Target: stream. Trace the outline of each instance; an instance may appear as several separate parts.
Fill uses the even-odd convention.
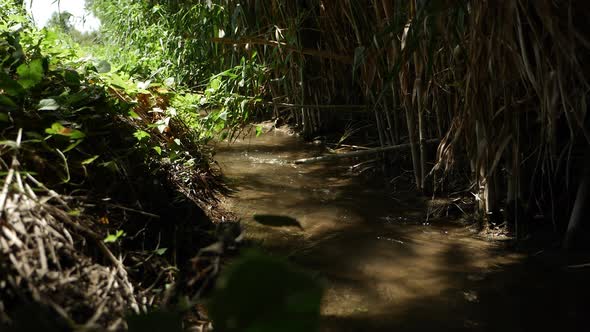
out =
[[[381,179],[370,180],[350,173],[351,160],[295,166],[288,161],[319,155],[323,148],[302,141],[297,137],[276,129],[258,137],[250,136],[229,144],[218,144],[216,158],[235,193],[225,202],[230,210],[239,215],[246,231],[246,237],[269,251],[285,255],[302,267],[319,275],[326,285],[322,308],[322,331],[422,331],[433,330],[486,331],[534,331],[551,327],[564,327],[564,323],[576,318],[577,302],[567,295],[575,290],[555,285],[564,278],[553,265],[540,263],[523,255],[505,250],[501,243],[482,239],[468,226],[446,221],[425,221],[425,199],[409,192],[396,192]]]

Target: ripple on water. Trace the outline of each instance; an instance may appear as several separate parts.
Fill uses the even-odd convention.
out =
[[[317,155],[319,147],[303,144],[295,137],[278,132],[257,138],[246,139],[218,150],[217,159],[227,176],[239,183],[238,190],[228,201],[229,208],[240,215],[246,226],[248,236],[269,248],[288,252],[296,263],[316,272],[324,278],[326,286],[322,312],[326,322],[325,331],[361,331],[378,330],[389,331],[397,327],[401,330],[418,330],[456,326],[471,329],[485,328],[485,318],[473,307],[494,308],[503,300],[492,300],[492,306],[488,302],[489,294],[498,294],[492,287],[501,287],[493,274],[523,259],[520,255],[500,255],[496,245],[473,237],[472,232],[463,227],[429,221],[430,225],[423,225],[425,208],[417,196],[407,197],[397,194],[395,201],[390,190],[376,180],[368,184],[346,172],[346,160],[339,164],[291,165],[290,160]],[[256,224],[253,215],[283,215],[298,221],[301,227],[282,228]]]

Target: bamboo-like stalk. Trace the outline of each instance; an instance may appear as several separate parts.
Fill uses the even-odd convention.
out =
[[[257,3],[238,1],[226,2],[230,11],[238,3],[253,14],[247,21],[256,22],[256,27],[217,43],[254,43],[267,62],[281,67],[285,82],[272,92],[274,97],[287,96],[273,102],[298,107],[295,117],[305,133],[317,130],[324,125],[317,109],[339,109],[338,104],[371,105],[354,110],[367,113],[361,121],[369,121],[372,127],[364,134],[377,133],[382,145],[401,143],[408,137],[416,186],[423,189],[427,186],[428,156],[423,140],[433,136],[443,138],[436,157],[438,169],[448,170],[473,168],[471,181],[481,185],[482,213],[496,210],[501,201],[544,199],[536,188],[546,181],[542,177],[562,176],[559,167],[570,169],[572,165],[560,165],[556,160],[560,150],[569,146],[587,146],[590,142],[590,132],[586,118],[589,85],[587,77],[590,43],[584,33],[587,29],[582,23],[590,10],[577,1],[521,0],[498,2],[468,0],[437,2],[438,6],[429,6],[435,2],[383,0],[365,3],[351,0],[336,2],[307,0],[308,9],[298,3],[270,0]],[[539,170],[525,176],[521,172],[525,157],[531,155],[539,159]],[[312,43],[304,43],[301,31],[311,27],[316,34]],[[500,189],[501,170],[508,170],[511,175],[506,181],[507,191]],[[315,72],[311,76],[323,78],[315,81],[302,72],[305,60]],[[315,97],[327,95],[332,105],[314,105]],[[507,142],[508,138],[523,130],[521,142]],[[338,118],[353,111],[343,108],[333,115]],[[523,182],[530,183],[533,188],[519,188]],[[570,134],[559,137],[561,131]],[[356,114],[350,118],[362,119]]]
[[[420,160],[420,178],[421,182],[419,184],[421,190],[425,190],[426,161],[427,159],[426,152],[427,154],[425,140],[426,142],[426,136],[425,134],[426,126],[424,122],[424,107],[422,99],[422,81],[419,77],[416,81],[416,100],[418,111],[418,130],[419,138]]]

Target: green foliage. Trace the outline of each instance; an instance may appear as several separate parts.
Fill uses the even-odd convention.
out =
[[[19,76],[18,83],[25,89],[29,89],[35,86],[41,82],[43,78],[44,74],[43,63],[43,59],[36,59],[27,64],[21,64],[17,69],[18,78]]]
[[[203,4],[172,4],[125,0],[96,0],[91,3],[91,8],[102,23],[101,31],[104,43],[110,45],[106,47],[105,54],[109,58],[117,58],[121,70],[146,78],[153,77],[163,80],[173,76],[177,82],[183,82],[189,85],[201,82],[208,78],[210,72],[222,59],[221,54],[210,44],[209,39],[218,33],[218,29],[227,18],[222,7]]]
[[[72,14],[66,11],[61,12],[55,12],[48,21],[46,25],[49,29],[50,28],[56,29],[67,34],[69,34],[75,29],[72,24],[71,19],[74,18]]]
[[[114,243],[118,241],[123,237],[126,235],[123,230],[119,230],[114,234],[110,234],[102,241],[105,243]]]
[[[0,0],[0,106],[0,125],[9,129],[2,132],[1,140],[8,141],[15,138],[17,129],[24,128],[23,146],[28,156],[23,158],[23,167],[31,167],[33,172],[39,167],[51,169],[57,183],[81,183],[91,174],[101,168],[118,173],[122,171],[119,165],[121,158],[127,158],[132,154],[140,154],[144,159],[163,160],[184,163],[195,159],[194,154],[198,153],[198,135],[187,133],[186,127],[179,123],[182,119],[170,104],[172,99],[184,110],[190,109],[176,98],[177,93],[166,86],[176,85],[174,79],[167,80],[165,84],[139,78],[112,66],[109,61],[92,56],[87,53],[99,48],[81,47],[70,35],[57,26],[39,30],[32,25],[22,7],[16,6],[13,1]],[[107,142],[115,137],[109,137],[114,130],[113,123],[122,119],[131,127],[126,130],[117,130],[116,139],[122,141],[114,146]],[[196,118],[194,128],[201,129],[201,119]],[[178,132],[170,131],[174,125]]]
[[[225,31],[237,31],[234,26],[236,18],[219,5],[187,2],[183,3],[164,1],[140,2],[128,0],[94,0],[90,5],[96,16],[101,19],[102,45],[91,50],[114,64],[115,72],[124,72],[141,80],[163,82],[166,87],[174,91],[170,104],[178,112],[179,116],[198,132],[201,139],[208,139],[220,133],[233,132],[249,121],[263,106],[261,96],[268,77],[268,69],[259,63],[257,53],[253,52],[247,57],[236,57],[234,51],[216,43],[213,39],[225,34]]]
[[[320,306],[322,294],[322,288],[314,278],[292,266],[286,260],[267,256],[257,252],[252,251],[246,253],[228,269],[218,282],[218,286],[209,305],[209,311],[214,323],[216,330],[229,332],[234,331],[270,332],[279,331],[291,332],[308,331],[317,331],[319,326]]]
[[[147,162],[174,163],[182,170],[193,169],[208,161],[200,154],[199,143],[221,132],[230,132],[251,119],[263,101],[260,97],[268,75],[267,67],[257,64],[257,53],[239,58],[237,62],[208,40],[231,25],[231,20],[220,6],[207,6],[203,4],[149,6],[143,2],[119,1],[121,8],[115,6],[115,1],[95,0],[95,9],[104,20],[106,41],[117,42],[111,48],[98,45],[81,47],[65,32],[54,28],[38,30],[31,25],[22,9],[9,0],[0,0],[0,103],[2,107],[0,113],[0,151],[17,148],[22,168],[31,174],[39,174],[39,179],[51,188],[73,190],[85,189],[84,184],[93,181],[94,185],[103,185],[105,174],[123,176],[138,155]],[[210,306],[220,330],[234,331],[234,322],[251,331],[264,331],[279,328],[285,331],[312,331],[317,328],[321,289],[313,279],[281,260],[250,253],[236,263],[223,280]],[[125,227],[102,239],[106,243],[115,243],[125,236]],[[244,315],[239,308],[255,308],[259,315]],[[20,146],[13,141],[21,127],[24,134]],[[154,255],[165,255],[166,248],[154,250]],[[116,27],[117,20],[128,20],[129,24]],[[244,305],[249,299],[260,299],[260,303]],[[191,182],[190,175],[182,174],[181,181]],[[185,122],[198,133],[186,130]],[[227,307],[223,305],[228,298],[231,303]],[[252,278],[263,273],[263,278]],[[101,224],[108,224],[107,218]]]

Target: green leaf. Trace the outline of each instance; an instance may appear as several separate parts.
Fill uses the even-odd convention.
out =
[[[169,117],[162,119],[155,123],[158,130],[162,133],[168,128],[170,121],[170,117]]]
[[[92,157],[85,160],[80,163],[83,165],[88,165],[92,163],[97,159],[99,158],[99,155],[96,155]]]
[[[120,173],[120,168],[116,162],[112,160],[110,161],[104,162],[99,164],[100,167],[103,167],[112,172],[116,173]]]
[[[165,254],[167,250],[167,248],[160,248],[156,250],[153,252],[157,255],[161,256]]]
[[[16,149],[18,148],[18,145],[16,141],[6,140],[2,140],[4,141],[0,141],[0,146],[9,147],[7,148]]]
[[[133,135],[137,140],[141,142],[142,141],[151,137],[152,136],[148,133],[142,130],[137,130]]]
[[[227,121],[228,112],[227,110],[223,110],[220,114],[219,112],[218,118],[224,121]]]
[[[75,209],[70,211],[69,210],[68,215],[75,217],[77,217],[81,216],[82,211],[78,209]]]
[[[73,106],[78,105],[82,105],[87,104],[91,96],[87,91],[83,90],[79,91],[79,92],[67,95],[65,96],[67,97],[65,101],[68,105]]]
[[[29,89],[35,86],[40,83],[43,79],[44,75],[43,63],[43,59],[35,59],[29,64],[24,64],[20,65],[17,69],[17,73],[19,77],[18,83],[25,89]]]
[[[98,73],[108,73],[111,71],[111,67],[110,63],[104,60],[103,60],[99,62],[96,67]]]
[[[163,154],[162,153],[162,151],[161,147],[157,146],[156,146],[152,148],[154,149],[152,150],[156,150],[154,151],[159,155]]]
[[[141,118],[137,113],[133,111],[129,111],[128,114],[131,118],[136,119],[141,119]]]
[[[262,126],[257,126],[256,129],[256,137],[258,137],[263,133],[263,129]]]
[[[164,85],[168,87],[174,87],[175,83],[175,81],[174,77],[170,77],[164,80]]]
[[[24,90],[22,86],[16,81],[11,78],[10,76],[5,73],[1,71],[0,72],[0,89],[4,90],[4,93],[9,96],[20,96],[24,94]]]
[[[150,92],[146,90],[150,87],[151,81],[152,80],[148,80],[144,82],[137,82],[137,86],[138,90],[142,91],[144,93],[148,93]]]
[[[212,80],[211,81],[209,86],[212,91],[213,92],[214,92],[218,91],[221,86],[221,84],[222,82],[220,77],[217,77]]]
[[[250,251],[227,268],[217,283],[217,288],[214,292],[208,308],[211,318],[216,324],[215,328],[225,332],[244,331],[273,332],[278,331],[285,332],[318,331],[319,324],[322,289],[320,285],[313,277],[291,265],[288,261],[263,254],[255,251]]]
[[[107,75],[107,80],[108,84],[113,87],[117,87],[125,90],[130,92],[135,90],[135,86],[130,83],[130,82],[125,80],[120,76],[116,74],[112,73]]]
[[[50,111],[54,111],[59,109],[61,107],[60,106],[55,99],[41,99],[38,106],[38,110],[43,111],[47,110]]]
[[[113,243],[117,241],[122,237],[126,235],[123,230],[119,230],[114,234],[110,234],[102,241],[105,243]]]
[[[81,139],[79,139],[69,145],[63,152],[64,153],[66,153],[72,150],[82,143],[85,140]]]
[[[8,96],[0,95],[0,105],[1,105],[7,106],[15,108],[17,107],[17,104],[13,101]]]
[[[63,74],[66,84],[70,86],[76,86],[74,87],[80,86],[81,80],[80,76],[76,71],[72,70],[65,70]]]
[[[240,104],[240,110],[243,114],[246,110],[246,106],[247,107],[249,101],[248,99],[244,99]]]
[[[72,138],[73,139],[81,139],[86,137],[86,135],[82,132],[78,130],[65,127],[61,123],[55,122],[57,123],[52,124],[52,127],[45,130],[45,133],[52,135],[58,135]]]

